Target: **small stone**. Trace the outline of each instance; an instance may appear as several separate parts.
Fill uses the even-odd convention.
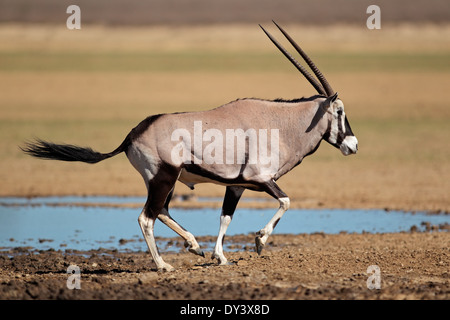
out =
[[[248,266],[248,262],[245,260],[239,260],[237,263],[238,266]]]

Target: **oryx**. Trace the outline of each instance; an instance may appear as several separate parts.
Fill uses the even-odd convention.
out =
[[[164,262],[157,249],[154,237],[154,223],[157,218],[172,229],[185,240],[185,245],[190,252],[205,256],[194,236],[173,220],[169,213],[169,204],[177,179],[192,188],[197,183],[209,182],[227,186],[221,212],[219,233],[212,258],[218,259],[219,264],[228,264],[223,252],[223,239],[239,200],[245,189],[265,192],[279,201],[279,208],[271,220],[256,235],[256,251],[260,253],[277,223],[289,207],[291,201],[276,183],[279,178],[301,163],[303,158],[315,152],[323,139],[337,148],[345,155],[357,153],[357,140],[352,131],[344,111],[344,106],[323,75],[311,60],[283,29],[275,23],[279,29],[302,57],[317,77],[319,82],[264,29],[260,26],[274,44],[317,90],[319,95],[293,100],[240,99],[208,111],[153,115],[144,120],[131,130],[119,147],[110,153],[100,153],[87,148],[64,144],[56,144],[40,140],[26,145],[22,150],[27,153],[38,158],[95,163],[125,152],[130,162],[143,177],[148,191],[147,200],[138,221],[151,254],[159,270],[173,270],[172,266]],[[267,135],[269,129],[271,134],[270,143]]]

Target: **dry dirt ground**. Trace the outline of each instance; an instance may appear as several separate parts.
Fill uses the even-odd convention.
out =
[[[207,252],[205,258],[182,252],[164,254],[165,260],[175,266],[177,271],[166,273],[155,272],[153,264],[148,253],[141,252],[127,253],[104,250],[82,252],[66,251],[30,251],[25,253],[18,248],[0,256],[0,299],[112,299],[231,300],[364,299],[434,299],[445,300],[450,298],[450,276],[449,269],[450,255],[449,244],[450,237],[448,232],[413,232],[392,234],[349,234],[275,235],[259,257],[253,248],[253,235],[228,237],[226,241],[236,243],[235,251],[226,253],[232,265],[218,266],[210,259],[211,253]],[[80,267],[80,289],[67,289],[67,279],[72,286],[76,284],[66,271],[71,264]],[[368,267],[374,265],[379,267],[379,274],[368,273]],[[380,281],[380,289],[374,288],[378,274]],[[202,238],[198,240],[214,242],[214,238]]]

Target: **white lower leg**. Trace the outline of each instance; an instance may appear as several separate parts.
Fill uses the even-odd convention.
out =
[[[164,262],[158,251],[154,237],[153,231],[154,225],[154,220],[146,216],[144,210],[140,215],[138,219],[139,224],[145,239],[148,247],[153,259],[156,264],[158,270],[169,271],[175,270],[171,265]]]
[[[276,213],[264,228],[257,232],[257,236],[255,240],[256,242],[256,247],[258,254],[260,253],[262,249],[265,245],[268,238],[271,234],[276,225],[281,218],[284,214],[289,208],[290,204],[290,202],[289,198],[285,197],[286,198],[279,198],[280,206]]]
[[[220,220],[220,226],[219,233],[212,258],[214,258],[218,259],[219,263],[219,264],[223,265],[227,264],[227,260],[223,253],[223,242],[225,235],[227,229],[231,221],[231,216],[227,215],[221,215]]]

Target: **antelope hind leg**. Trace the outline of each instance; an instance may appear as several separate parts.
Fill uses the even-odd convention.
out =
[[[184,245],[188,250],[190,252],[200,256],[205,257],[205,256],[194,236],[175,221],[170,215],[165,207],[158,216],[158,219],[174,231],[179,235],[186,241]]]
[[[155,218],[149,215],[145,206],[138,219],[139,224],[152,257],[159,271],[173,271],[174,267],[164,261],[158,251],[155,240],[153,231],[154,227]]]

